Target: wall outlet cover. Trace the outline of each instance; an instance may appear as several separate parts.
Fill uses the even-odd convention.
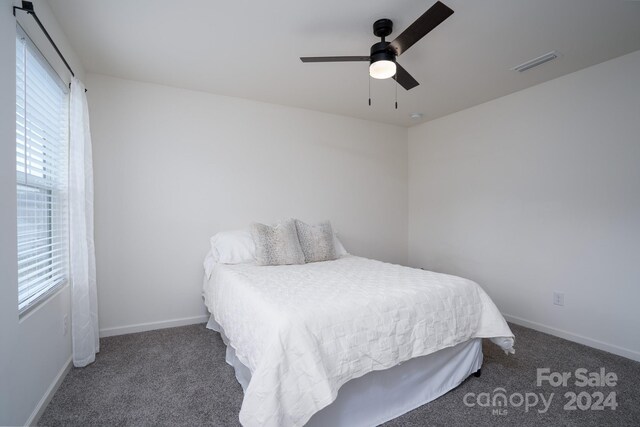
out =
[[[559,306],[564,306],[564,293],[556,291],[554,291],[553,294],[553,304]]]

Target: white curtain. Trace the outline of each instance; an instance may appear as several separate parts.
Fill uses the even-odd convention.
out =
[[[71,324],[74,367],[83,367],[93,362],[99,349],[99,339],[94,239],[94,224],[92,151],[88,108],[84,85],[74,77],[71,83],[70,110],[69,202],[70,244],[70,275],[72,308],[72,320]]]

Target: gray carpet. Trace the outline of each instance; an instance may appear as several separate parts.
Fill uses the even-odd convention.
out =
[[[436,400],[389,422],[388,426],[602,426],[640,426],[640,363],[515,325],[510,325],[516,337],[517,354],[505,356],[496,346],[485,340],[484,347],[485,360],[480,378],[471,377],[457,388]],[[204,325],[190,326],[101,339],[101,350],[95,363],[83,369],[72,369],[57,392],[40,420],[39,425],[89,426],[93,425],[144,426],[230,426],[239,425],[238,416],[243,396],[242,390],[235,379],[233,369],[224,362],[225,347],[218,334],[205,329]],[[555,393],[547,412],[540,415],[535,408],[526,411],[524,406],[508,407],[505,415],[492,414],[492,407],[468,407],[462,402],[467,393],[491,393],[498,387],[504,388],[508,396],[514,393],[543,393],[547,400],[550,393]],[[536,369],[545,367],[558,371],[572,372],[581,367],[595,372],[601,367],[618,375],[616,387],[575,387],[573,376],[566,387],[536,386]],[[584,392],[616,392],[617,409],[567,411],[562,408],[569,401],[564,395],[567,391]]]

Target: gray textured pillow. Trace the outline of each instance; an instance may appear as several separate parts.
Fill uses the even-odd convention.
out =
[[[253,223],[250,230],[256,247],[256,261],[258,265],[273,265],[304,264],[305,258],[301,249],[294,220],[290,219],[275,226],[270,226],[258,223]]]
[[[301,248],[304,254],[305,262],[315,262],[332,260],[337,259],[336,249],[334,243],[334,236],[331,223],[328,221],[315,225],[310,225],[295,219],[295,223]]]

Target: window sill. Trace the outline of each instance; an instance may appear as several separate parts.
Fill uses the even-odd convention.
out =
[[[69,281],[65,280],[54,286],[49,290],[28,306],[19,311],[18,317],[20,323],[27,319],[34,313],[44,306],[56,296],[61,293],[64,289],[68,287],[68,282]]]

